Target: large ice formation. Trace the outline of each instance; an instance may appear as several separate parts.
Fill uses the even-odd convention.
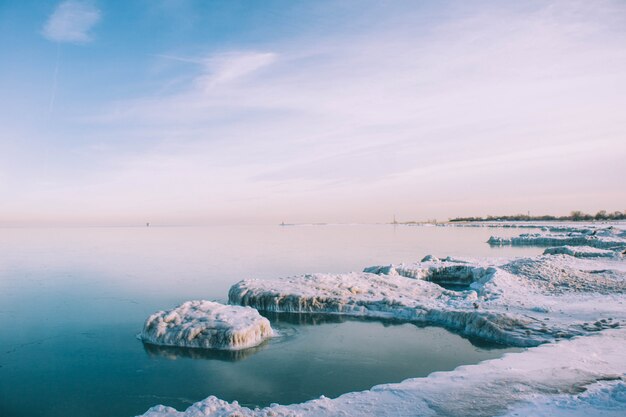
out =
[[[539,344],[620,325],[626,299],[626,275],[623,262],[606,260],[600,268],[595,261],[561,255],[545,255],[537,257],[490,263],[485,260],[440,260],[432,259],[408,265],[394,265],[365,268],[369,272],[342,274],[313,274],[270,280],[244,280],[232,286],[229,292],[229,302],[254,307],[264,311],[303,313],[322,313],[397,319],[415,323],[440,325],[465,335],[500,343],[518,346],[535,346]],[[596,308],[598,294],[612,294],[612,298],[605,300],[600,309]],[[457,291],[446,289],[444,284],[456,284]]]
[[[238,350],[256,346],[271,337],[273,333],[268,320],[260,315],[257,310],[247,307],[225,305],[215,302],[201,300],[199,301],[188,301],[173,309],[152,314],[145,322],[140,338],[145,342],[158,345],[197,348],[231,350]]]

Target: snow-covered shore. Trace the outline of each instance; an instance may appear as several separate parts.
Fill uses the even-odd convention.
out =
[[[366,267],[365,271],[345,274],[312,274],[268,280],[244,280],[232,285],[228,302],[267,311],[342,315],[387,318],[410,322],[439,325],[465,335],[510,345],[530,347],[524,351],[474,365],[462,366],[450,372],[436,372],[425,378],[410,379],[400,383],[377,386],[367,391],[345,394],[335,399],[322,398],[299,404],[252,409],[210,397],[180,412],[169,407],[157,406],[149,410],[143,417],[254,416],[450,416],[601,415],[614,416],[626,414],[626,354],[622,352],[626,344],[626,262],[619,248],[626,243],[623,230],[595,232],[567,227],[560,231],[545,231],[556,236],[571,234],[607,238],[617,242],[611,252],[593,247],[557,248],[532,258],[500,259],[457,259],[428,257],[417,263]]]

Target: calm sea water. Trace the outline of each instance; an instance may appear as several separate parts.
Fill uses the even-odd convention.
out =
[[[243,278],[269,278],[312,272],[350,272],[370,265],[417,261],[429,253],[438,256],[519,256],[540,253],[540,248],[490,248],[485,242],[491,234],[514,235],[520,231],[503,229],[413,227],[384,225],[330,226],[255,226],[112,228],[0,228],[0,415],[6,417],[131,416],[145,412],[151,405],[166,404],[181,409],[210,395],[252,406],[299,402],[325,395],[332,398],[349,391],[363,390],[380,383],[395,382],[498,356],[511,350],[477,344],[440,328],[320,316],[274,315],[269,317],[281,336],[258,348],[237,353],[157,348],[143,345],[136,337],[147,315],[191,299],[211,299],[226,302],[229,285]]]

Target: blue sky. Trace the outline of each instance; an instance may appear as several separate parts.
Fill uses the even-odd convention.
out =
[[[531,1],[521,2],[405,1],[299,1],[20,1],[0,0],[0,220],[0,224],[175,224],[301,221],[387,221],[395,214],[402,220],[524,212],[561,214],[576,210],[626,210],[626,111],[626,4],[622,1]]]

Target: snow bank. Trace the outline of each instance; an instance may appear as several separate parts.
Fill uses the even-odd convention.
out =
[[[191,406],[185,411],[180,412],[170,407],[156,406],[147,411],[142,417],[267,417],[378,416],[449,416],[478,417],[500,415],[509,411],[509,416],[549,415],[563,416],[580,405],[589,412],[584,417],[602,415],[592,410],[611,411],[607,416],[625,415],[626,409],[623,383],[595,382],[623,377],[626,373],[626,355],[622,354],[626,338],[626,329],[608,330],[586,337],[582,337],[529,349],[519,353],[510,353],[499,359],[485,361],[476,365],[462,366],[450,372],[436,372],[425,378],[409,379],[397,384],[379,385],[368,391],[345,394],[335,399],[321,398],[300,404],[285,406],[275,405],[261,409],[252,409],[240,406],[237,402],[228,403],[212,396]],[[545,414],[534,414],[535,409],[543,410],[542,405],[551,411]],[[589,386],[589,392],[581,394]]]
[[[612,381],[603,381],[592,384],[581,394],[543,395],[537,395],[526,403],[517,405],[504,416],[507,417],[521,416],[546,417],[623,417],[626,413],[626,384],[622,379]]]
[[[145,342],[158,345],[212,349],[237,350],[256,346],[271,337],[273,333],[268,320],[260,315],[255,309],[249,307],[229,306],[215,302],[200,300],[202,301],[189,301],[171,310],[157,312],[149,317],[145,323],[140,338]]]

